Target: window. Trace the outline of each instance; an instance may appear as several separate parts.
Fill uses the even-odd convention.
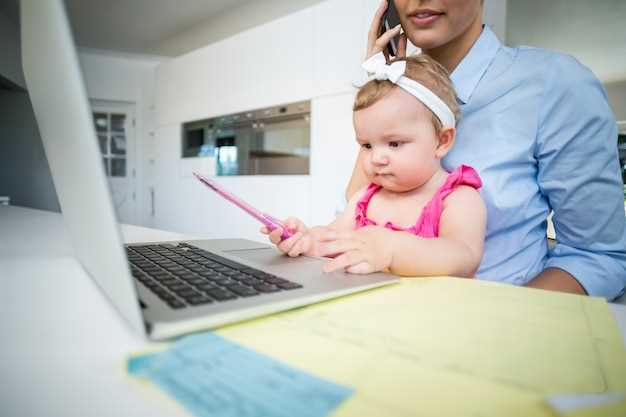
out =
[[[127,147],[126,124],[126,114],[99,112],[93,113],[94,123],[99,144],[103,159],[106,175],[110,177],[127,177]]]

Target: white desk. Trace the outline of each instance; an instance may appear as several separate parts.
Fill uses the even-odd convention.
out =
[[[160,404],[152,404],[138,385],[127,377],[124,370],[125,357],[128,353],[142,348],[146,343],[134,335],[100,293],[98,289],[75,259],[60,215],[55,213],[5,206],[0,208],[0,327],[3,336],[0,345],[0,416],[15,417],[56,416],[173,416],[177,412]],[[141,227],[123,226],[124,239],[128,242],[159,240],[176,240],[190,237]]]
[[[74,258],[60,214],[13,207],[0,206],[0,327],[3,336],[0,345],[0,415],[16,417],[53,416],[176,416],[178,411],[159,402],[154,404],[141,388],[126,376],[124,368],[126,355],[145,346],[145,342],[135,336],[101,295],[99,291]],[[129,243],[145,241],[189,239],[189,236],[132,226],[123,226],[124,240]],[[611,308],[626,342],[626,306],[611,304]]]

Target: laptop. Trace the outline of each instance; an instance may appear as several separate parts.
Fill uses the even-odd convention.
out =
[[[340,272],[324,274],[321,267],[325,260],[309,257],[289,258],[270,245],[237,238],[170,242],[149,242],[139,245],[123,245],[97,143],[87,95],[65,9],[62,0],[21,0],[21,34],[23,69],[30,97],[64,218],[77,258],[110,302],[136,332],[151,339],[161,340],[273,313],[396,282],[397,278],[386,274],[352,275]]]

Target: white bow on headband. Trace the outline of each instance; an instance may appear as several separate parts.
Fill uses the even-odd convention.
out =
[[[429,89],[416,81],[404,76],[406,65],[406,61],[396,61],[388,65],[382,51],[368,59],[361,66],[370,74],[372,79],[381,80],[388,80],[415,97],[431,110],[440,121],[444,127],[455,127],[455,119],[454,114],[449,107],[435,94]]]

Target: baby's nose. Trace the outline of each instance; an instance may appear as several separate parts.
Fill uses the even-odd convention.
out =
[[[384,165],[388,163],[388,158],[387,153],[381,150],[375,150],[372,154],[372,163],[378,165]]]

